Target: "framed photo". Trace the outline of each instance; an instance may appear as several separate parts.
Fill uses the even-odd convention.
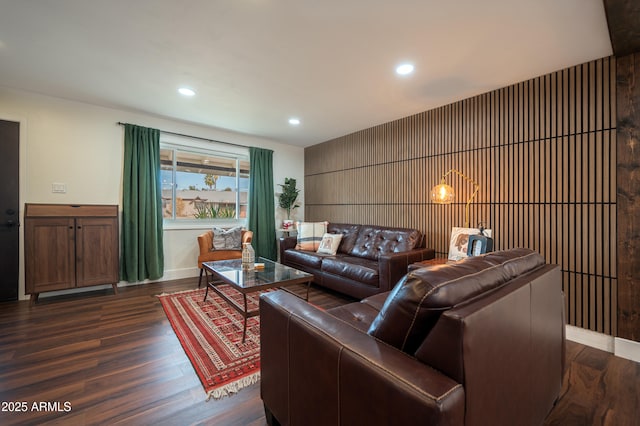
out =
[[[469,236],[480,234],[480,229],[474,228],[467,228],[453,227],[451,234],[448,260],[458,260],[467,257],[467,253]],[[483,230],[485,236],[492,237],[492,230],[488,229]]]

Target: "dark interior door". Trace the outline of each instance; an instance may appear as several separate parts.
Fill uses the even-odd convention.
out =
[[[0,120],[0,301],[18,300],[19,259],[19,123],[15,122]]]

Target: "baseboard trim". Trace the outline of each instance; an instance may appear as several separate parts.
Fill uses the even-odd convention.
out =
[[[198,267],[192,267],[194,268],[189,268],[169,270],[164,271],[164,275],[159,281],[164,281],[180,279],[198,277],[200,271]]]
[[[589,346],[598,349],[612,353],[614,353],[614,338],[611,336],[585,329],[569,325],[566,325],[566,339]]]
[[[199,277],[199,270],[198,266],[193,268],[189,268],[170,270],[164,271],[164,275],[160,278],[155,280],[146,280],[138,282],[132,282],[120,281],[117,285],[117,287],[125,287],[151,283],[152,282],[160,282],[188,278]],[[40,294],[40,298],[44,298],[77,293],[87,292],[112,288],[112,285],[97,285],[94,286],[46,292]],[[19,300],[29,300],[30,296],[28,295],[21,295]]]
[[[614,355],[637,362],[640,362],[640,342],[631,341],[629,340],[616,337],[614,338],[615,350]]]
[[[619,338],[569,325],[566,325],[566,339],[611,353],[619,357],[631,360],[636,362],[640,362],[640,342],[631,341],[626,339]]]
[[[146,280],[139,282],[128,282],[122,281],[118,283],[118,287],[124,287],[128,286],[135,285],[145,284],[153,282],[160,282],[180,279],[198,277],[199,275],[199,267],[194,267],[192,268],[185,268],[181,269],[165,270],[163,276],[157,279],[153,280]]]

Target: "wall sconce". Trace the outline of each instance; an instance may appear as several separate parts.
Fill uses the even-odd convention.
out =
[[[445,183],[445,178],[452,173],[455,173],[469,182],[474,185],[475,189],[474,191],[467,201],[465,209],[465,222],[464,227],[467,228],[469,224],[469,205],[479,190],[479,185],[473,180],[456,169],[451,169],[442,176],[440,184],[434,186],[431,191],[431,199],[434,203],[441,204],[451,204],[456,196],[453,187]]]

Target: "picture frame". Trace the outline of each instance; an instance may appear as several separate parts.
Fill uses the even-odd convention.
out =
[[[469,237],[471,235],[477,235],[481,233],[480,229],[476,228],[471,228],[453,227],[452,229],[449,248],[448,260],[456,261],[468,257],[467,253]],[[492,237],[492,230],[488,229],[483,229],[484,236]]]

